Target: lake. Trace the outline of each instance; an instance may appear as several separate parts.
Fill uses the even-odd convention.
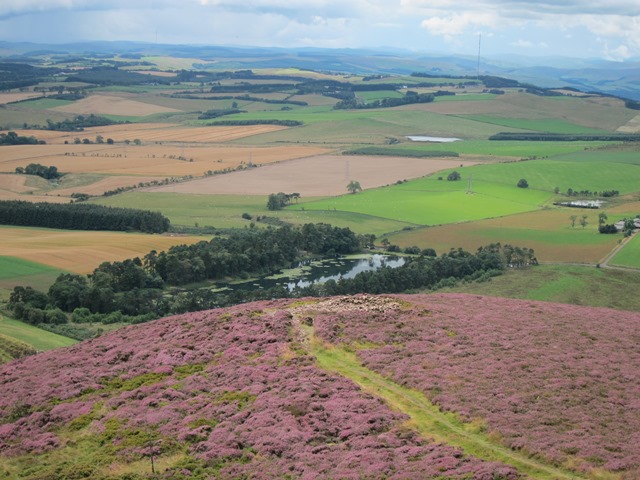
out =
[[[300,263],[296,268],[281,271],[274,275],[244,282],[236,282],[228,284],[219,284],[219,286],[232,290],[245,290],[268,289],[279,287],[286,288],[291,291],[297,288],[303,288],[316,283],[320,284],[330,280],[337,281],[342,278],[353,278],[359,273],[378,269],[384,266],[395,268],[404,265],[405,261],[404,257],[377,254],[364,257],[360,256],[354,257],[346,257],[317,261],[308,261]]]

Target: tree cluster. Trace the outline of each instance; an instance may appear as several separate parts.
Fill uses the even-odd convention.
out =
[[[418,94],[410,95],[409,91],[405,96],[397,98],[385,98],[372,101],[368,103],[360,103],[355,97],[342,100],[333,107],[336,109],[364,109],[387,108],[395,107],[404,105],[433,102],[434,98],[434,94]]]
[[[0,201],[0,225],[29,226],[76,230],[139,231],[149,233],[162,233],[168,231],[170,224],[169,219],[158,212],[142,210],[110,207],[88,204],[59,204],[43,202],[36,203],[32,202],[11,200],[12,201]]]
[[[292,200],[297,200],[302,196],[298,193],[294,193],[288,194],[283,192],[279,192],[275,194],[269,194],[267,202],[267,209],[273,211],[282,209],[286,206],[290,204]]]
[[[18,174],[35,175],[48,180],[60,178],[64,175],[57,171],[59,170],[54,166],[47,166],[35,163],[31,163],[25,167],[16,167],[15,172]]]
[[[0,133],[0,145],[27,145],[44,144],[47,143],[43,140],[39,140],[33,136],[21,136],[12,130],[7,133]]]

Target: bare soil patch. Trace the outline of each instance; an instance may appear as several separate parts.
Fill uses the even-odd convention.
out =
[[[12,227],[1,227],[0,232],[0,242],[3,246],[3,255],[13,256],[77,273],[90,273],[103,261],[120,261],[130,258],[143,256],[154,249],[158,251],[166,250],[173,245],[184,244],[192,244],[202,240],[203,237],[136,234],[100,231],[94,232]]]
[[[144,116],[158,113],[177,112],[180,110],[174,109],[132,100],[115,95],[99,94],[95,94],[68,105],[57,107],[51,110],[69,113],[82,114],[102,114],[132,116]]]
[[[260,168],[231,173],[223,176],[216,176],[173,185],[149,188],[153,191],[206,194],[266,195],[277,192],[297,192],[304,196],[329,196],[345,194],[347,184],[352,180],[358,180],[364,189],[373,188],[394,183],[400,180],[421,177],[444,169],[462,165],[467,166],[479,163],[458,159],[421,159],[402,157],[318,155],[314,157],[294,160],[265,166]]]

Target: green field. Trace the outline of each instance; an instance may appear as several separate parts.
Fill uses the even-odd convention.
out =
[[[606,132],[606,130],[592,128],[574,124],[557,118],[539,119],[513,118],[509,118],[484,115],[464,115],[462,117],[480,122],[517,129],[568,134],[601,134]]]
[[[67,100],[60,100],[52,98],[37,98],[39,99],[30,100],[18,103],[18,105],[22,108],[32,109],[37,110],[44,110],[67,105],[73,103],[73,101]]]
[[[446,292],[457,292],[513,298],[545,301],[589,306],[614,308],[624,310],[640,311],[640,298],[637,294],[637,289],[640,282],[640,272],[629,272],[600,268],[575,266],[542,265],[519,270],[510,270],[500,276],[492,278],[489,282],[463,284],[455,287],[440,290]]]
[[[26,343],[32,346],[39,351],[44,351],[72,345],[78,341],[46,331],[16,320],[0,315],[0,333],[4,335]]]
[[[413,181],[400,185],[365,191],[355,195],[348,195],[304,204],[305,210],[335,210],[369,215],[422,225],[435,225],[476,220],[485,218],[496,217],[536,210],[551,197],[548,193],[529,189],[518,189],[517,187],[485,183],[473,186],[473,193],[467,193],[468,182],[464,181],[455,182],[439,181],[432,177]],[[290,209],[298,209],[302,206],[294,206]]]
[[[37,289],[42,289],[46,290],[62,272],[61,270],[40,264],[14,257],[0,256],[0,288],[8,289],[12,289],[14,285],[30,286]]]
[[[466,136],[462,133],[456,135],[456,131],[452,129],[445,132],[439,130],[439,134],[453,136],[462,137],[463,141],[446,144],[446,149],[461,154],[519,158],[542,157],[550,157],[565,154],[581,152],[588,148],[596,148],[612,143],[600,142],[584,142],[580,141],[572,142],[515,141],[472,140],[473,137],[483,124],[478,122],[475,129],[466,131],[472,135]],[[418,148],[431,151],[443,149],[442,144],[430,143],[410,142],[411,148]],[[428,133],[433,134],[433,130]],[[398,148],[402,148],[401,144]]]
[[[610,262],[611,265],[640,269],[640,236],[636,233],[618,253],[614,257]]]
[[[523,178],[527,180],[530,188],[552,192],[555,187],[559,187],[561,192],[566,192],[568,188],[578,191],[585,190],[594,191],[617,190],[622,194],[638,191],[640,187],[640,168],[634,165],[626,163],[617,163],[603,158],[599,161],[592,161],[581,164],[577,167],[576,162],[566,162],[553,159],[545,160],[535,160],[468,167],[462,172],[464,181],[472,175],[475,188],[485,182],[509,185],[516,185],[519,180]],[[448,173],[442,172],[443,176]]]
[[[439,253],[447,252],[451,248],[461,247],[473,252],[482,246],[497,242],[533,248],[539,261],[549,263],[565,263],[596,264],[601,262],[617,244],[620,235],[603,235],[598,233],[597,226],[598,219],[596,211],[586,212],[588,224],[584,229],[577,221],[575,227],[571,227],[570,216],[575,213],[575,209],[563,208],[546,208],[541,210],[505,217],[398,232],[387,236],[391,243],[404,247],[416,245],[422,248],[431,247]]]
[[[142,209],[159,210],[170,219],[172,225],[178,226],[193,227],[196,223],[201,227],[230,228],[245,228],[252,222],[241,217],[243,213],[249,213],[254,219],[258,216],[266,216],[276,218],[293,224],[316,223],[327,223],[341,227],[348,227],[358,233],[369,233],[381,235],[387,232],[400,230],[413,224],[392,219],[386,219],[375,216],[350,212],[293,209],[289,208],[278,211],[271,211],[266,208],[267,197],[263,196],[219,195],[206,195],[145,192],[131,192],[91,201],[106,206],[126,207],[133,204]],[[300,201],[299,206],[303,207],[308,202],[313,202],[315,198],[307,198]],[[257,227],[269,225],[262,222],[255,222]]]

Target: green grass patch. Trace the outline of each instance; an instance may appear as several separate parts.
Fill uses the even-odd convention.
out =
[[[20,102],[18,105],[23,108],[38,110],[44,110],[67,105],[74,103],[73,101],[67,100],[60,100],[52,98],[45,98],[47,97]]]
[[[466,139],[465,140],[447,144],[446,148],[459,154],[522,158],[539,157],[551,157],[563,154],[581,152],[588,148],[604,146],[613,142],[546,142],[524,141],[519,142],[511,141],[492,141],[480,139],[473,140],[473,135],[480,130],[473,129],[469,131],[461,131],[456,135],[455,130],[451,130],[446,134]],[[416,147],[416,142],[411,142],[411,148],[418,148],[422,150],[441,150],[443,145],[427,143]]]
[[[594,161],[588,162],[577,167],[575,162],[566,162],[549,159],[551,160],[534,160],[497,164],[488,164],[465,168],[462,173],[463,181],[473,175],[474,188],[480,186],[485,182],[515,186],[519,180],[523,178],[527,180],[530,188],[552,192],[556,186],[564,193],[569,187],[576,191],[586,190],[593,191],[618,190],[622,194],[640,191],[640,170],[637,166],[625,163],[599,162]],[[441,173],[446,176],[447,170]]]
[[[401,386],[364,367],[356,355],[343,348],[323,344],[316,340],[312,344],[312,351],[320,367],[351,379],[365,391],[382,399],[394,410],[410,416],[409,426],[416,429],[422,436],[460,448],[467,454],[484,460],[501,462],[513,466],[530,479],[574,479],[585,478],[580,475],[558,468],[505,447],[494,440],[475,425],[462,422],[454,413],[441,411],[421,392]]]
[[[498,125],[516,129],[529,130],[539,132],[544,132],[566,134],[602,134],[608,132],[605,130],[592,128],[579,125],[560,119],[555,118],[541,119],[513,118],[509,118],[486,115],[462,115],[463,118],[494,125]]]
[[[381,100],[387,98],[402,98],[405,96],[403,94],[397,91],[393,90],[389,90],[387,91],[360,91],[356,93],[357,98],[361,99],[366,103],[372,102],[377,100]]]
[[[636,233],[633,238],[629,239],[626,244],[613,258],[609,263],[612,265],[640,269],[640,235]]]
[[[519,189],[514,186],[487,183],[473,184],[473,193],[467,193],[468,182],[464,181],[450,182],[445,180],[439,181],[432,177],[368,191],[353,195],[348,195],[304,204],[305,210],[336,210],[376,216],[419,225],[435,225],[469,221],[515,214],[539,209],[551,197],[548,193],[531,189]],[[289,207],[296,209],[302,206]]]
[[[640,282],[640,272],[624,271],[584,266],[540,265],[535,267],[507,271],[502,275],[481,283],[460,284],[455,287],[443,289],[442,292],[455,292],[521,299],[537,300],[587,306],[612,308],[640,312],[640,299],[637,294],[637,286]]]
[[[77,343],[75,340],[55,334],[46,331],[19,321],[4,316],[0,316],[0,333],[8,337],[13,338],[30,345],[39,351],[45,351],[72,345]]]
[[[124,207],[134,205],[138,208],[159,211],[168,217],[174,226],[194,227],[197,222],[199,227],[232,228],[244,228],[254,222],[257,227],[267,227],[267,223],[255,221],[257,216],[265,216],[275,218],[293,224],[318,223],[326,223],[340,227],[348,227],[358,233],[369,233],[380,235],[387,232],[401,230],[406,227],[417,226],[413,223],[382,218],[376,215],[361,214],[356,212],[346,212],[330,210],[309,210],[303,207],[315,198],[304,198],[297,206],[278,211],[271,211],[266,208],[267,196],[221,195],[203,195],[149,192],[130,192],[124,194],[92,200],[91,201],[103,205]],[[250,213],[252,220],[242,219],[242,213]]]
[[[15,257],[0,256],[0,288],[12,289],[15,285],[30,286],[34,288],[46,290],[55,280],[59,274],[66,273],[59,269]]]

